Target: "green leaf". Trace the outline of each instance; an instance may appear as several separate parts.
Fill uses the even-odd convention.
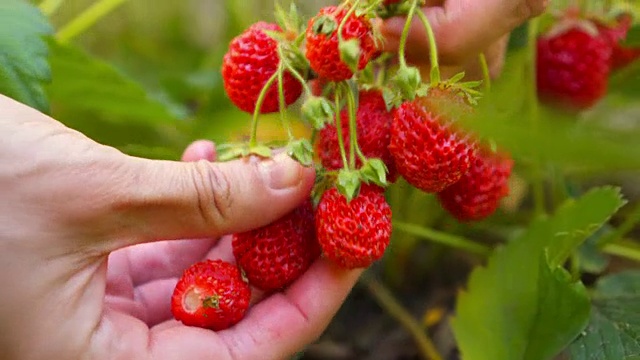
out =
[[[570,347],[571,359],[576,360],[640,360],[640,270],[620,273],[603,278],[598,282],[593,296],[592,311],[589,324],[583,333]]]
[[[53,33],[53,29],[44,15],[35,7],[22,0],[3,0],[0,4],[0,93],[10,97],[18,101],[47,113],[49,109],[49,103],[43,88],[43,84],[49,82],[51,78],[50,68],[47,61],[48,49],[44,37]]]
[[[625,39],[622,43],[621,45],[625,46],[626,47],[639,47],[640,45],[640,25],[636,25],[632,27],[629,30]]]
[[[568,200],[558,210],[553,222],[546,224],[551,226],[543,226],[533,227],[533,237],[546,237],[552,240],[549,245],[550,259],[552,266],[560,266],[568,259],[572,252],[578,248],[584,241],[602,227],[604,223],[626,203],[622,198],[619,188],[603,187],[586,194],[578,200]]]
[[[611,233],[611,227],[606,225],[605,225],[583,243],[578,250],[577,255],[578,263],[581,271],[595,274],[599,274],[603,272],[609,264],[609,257],[602,253],[601,249],[598,246],[598,241],[606,234]]]
[[[592,190],[577,200],[571,200],[562,205],[553,217],[538,219],[524,232],[493,254],[486,268],[478,268],[471,275],[467,291],[460,296],[457,305],[457,315],[452,324],[456,338],[465,360],[475,360],[548,359],[555,355],[573,340],[586,324],[588,317],[588,299],[581,284],[572,282],[558,265],[569,250],[574,250],[612,215],[623,204],[618,189],[605,187]]]
[[[640,87],[637,85],[640,80],[640,62],[637,61],[616,72],[610,77],[608,89],[609,91],[609,96],[614,95],[619,95],[634,99],[636,99],[640,94]]]
[[[53,77],[53,81],[47,88],[51,100],[66,108],[71,108],[77,110],[90,110],[102,115],[107,115],[114,121],[143,124],[153,126],[157,126],[161,124],[174,126],[178,124],[178,115],[171,112],[169,107],[165,106],[162,102],[151,97],[144,88],[109,64],[90,56],[81,50],[69,45],[63,45],[51,40],[50,44],[51,54],[50,59]]]

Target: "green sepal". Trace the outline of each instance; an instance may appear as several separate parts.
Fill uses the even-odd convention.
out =
[[[312,29],[314,33],[319,35],[322,34],[328,36],[334,33],[333,32],[337,30],[338,26],[337,22],[330,16],[324,15],[319,17],[314,21]]]
[[[301,109],[303,117],[310,122],[315,129],[320,130],[324,128],[326,124],[332,124],[335,113],[333,107],[324,97],[312,96],[305,101]]]
[[[387,174],[388,170],[386,166],[382,160],[378,158],[370,158],[360,169],[360,173],[363,180],[368,183],[374,183],[379,186],[386,187],[387,185]]]
[[[395,76],[392,78],[392,82],[397,86],[401,93],[403,98],[409,100],[414,100],[416,96],[416,92],[422,83],[422,79],[419,70],[415,67],[401,67],[397,72]]]
[[[361,52],[360,45],[360,41],[354,38],[354,39],[345,40],[339,42],[339,51],[341,60],[355,73],[358,69],[359,60]]]
[[[307,167],[313,165],[313,148],[309,140],[305,139],[298,139],[290,142],[287,147],[287,152],[289,156],[303,165]]]
[[[358,195],[360,189],[361,183],[360,175],[359,171],[343,169],[339,171],[336,184],[337,190],[347,198],[347,202],[349,202]]]

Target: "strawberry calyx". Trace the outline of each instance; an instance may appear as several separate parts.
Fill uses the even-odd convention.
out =
[[[202,302],[202,306],[205,308],[211,308],[218,309],[220,308],[220,304],[219,299],[220,299],[219,295],[215,294],[214,295],[206,297]]]

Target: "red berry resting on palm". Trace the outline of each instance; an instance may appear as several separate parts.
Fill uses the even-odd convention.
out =
[[[558,34],[548,37],[543,36],[537,40],[537,79],[538,95],[542,101],[571,110],[583,110],[591,107],[597,103],[606,93],[611,64],[612,46],[605,36],[600,33],[593,34],[578,25]]]
[[[171,310],[174,317],[185,325],[217,330],[222,330],[233,326],[243,318],[249,306],[251,291],[248,283],[244,280],[240,271],[235,265],[219,260],[208,260],[194,264],[186,269],[175,287],[171,301]]]
[[[316,229],[318,238],[324,254],[328,259],[342,267],[349,269],[369,267],[373,263],[382,257],[389,243],[392,229],[391,218],[391,210],[380,187],[363,184],[358,195],[350,202],[335,188],[328,189],[322,196],[317,208],[316,217]]]
[[[277,50],[278,46],[277,41],[269,36],[264,30],[273,31],[282,31],[278,25],[264,22],[259,22],[254,24],[230,42],[228,52],[224,55],[222,69],[223,82],[225,91],[230,100],[240,109],[249,113],[253,113],[262,90],[272,76],[276,73],[281,61]],[[294,103],[302,94],[302,84],[288,72],[284,72],[283,77],[284,98],[286,106]],[[279,104],[278,83],[276,79],[268,89],[259,113],[270,113],[279,111]]]
[[[234,234],[232,243],[233,253],[239,266],[243,269],[250,284],[267,292],[280,290],[287,286],[301,276],[320,255],[320,248],[315,235],[314,212],[312,202],[309,200],[282,218],[268,225],[247,232]]]
[[[353,72],[347,64],[341,59],[339,47],[338,27],[347,14],[348,9],[344,7],[330,6],[321,9],[317,15],[309,21],[306,33],[306,55],[312,69],[321,77],[327,80],[336,82],[349,79],[353,76]],[[357,69],[361,70],[365,68],[377,50],[370,21],[365,15],[357,16],[354,11],[347,19],[341,33],[344,40],[359,39],[360,50]]]
[[[434,91],[432,96],[430,90],[430,96],[403,103],[395,112],[391,130],[391,139],[389,148],[399,173],[413,186],[427,193],[435,193],[441,191],[459,180],[468,170],[475,156],[476,146],[472,138],[456,128],[452,114],[444,110],[444,103],[449,103],[454,107],[460,106],[460,100],[447,92]]]
[[[506,154],[495,154],[486,149],[478,153],[470,169],[461,179],[438,194],[438,198],[443,207],[453,216],[460,221],[476,221],[481,220],[493,214],[497,209],[502,198],[508,195],[509,191],[508,180],[511,174],[513,162]]]
[[[394,160],[388,148],[390,141],[390,129],[393,118],[393,113],[387,110],[385,102],[381,92],[377,90],[360,91],[358,107],[356,114],[356,127],[357,139],[360,149],[366,158],[380,158],[388,168],[388,179],[393,182],[397,176]],[[343,162],[340,151],[336,126],[332,124],[326,126],[319,132],[318,153],[324,167],[331,170],[343,169]],[[349,157],[349,117],[348,110],[344,109],[341,113],[342,132],[346,152]],[[361,166],[361,161],[357,158],[357,167]]]

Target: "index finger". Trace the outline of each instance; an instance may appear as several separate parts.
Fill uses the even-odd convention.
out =
[[[484,51],[502,37],[529,19],[542,13],[546,7],[548,0],[492,0],[480,1],[458,0],[447,0],[440,6],[429,6],[424,9],[435,34],[440,61],[445,65],[458,65],[466,63],[469,59]],[[416,16],[412,22],[408,39],[407,53],[413,62],[422,63],[428,62],[429,56],[429,42],[423,25]],[[395,17],[380,23],[380,30],[385,39],[385,51],[397,51],[401,34],[405,23],[406,17]]]

